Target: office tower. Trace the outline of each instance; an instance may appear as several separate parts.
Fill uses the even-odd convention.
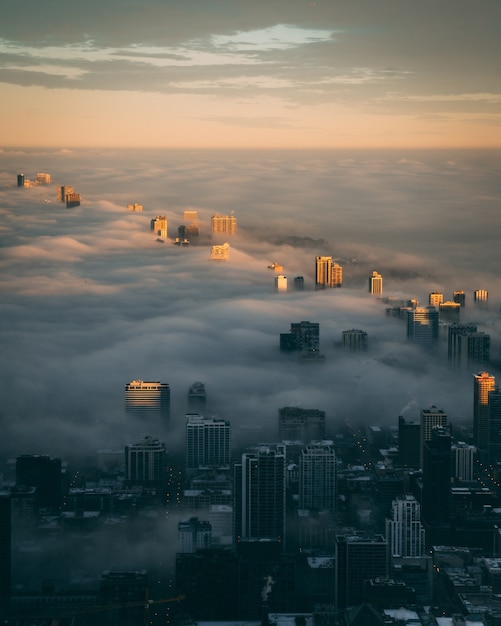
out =
[[[381,295],[383,291],[383,280],[381,275],[374,270],[368,280],[369,286],[369,293],[376,295]]]
[[[448,415],[441,409],[437,409],[436,406],[432,406],[428,409],[422,409],[420,413],[420,467],[423,468],[423,458],[425,442],[430,441],[433,428],[437,426],[444,427],[448,425]]]
[[[63,185],[57,187],[56,194],[57,201],[64,203],[66,203],[68,193],[69,194],[73,194],[74,192],[74,186]]]
[[[419,422],[407,421],[403,416],[399,416],[398,427],[398,460],[400,465],[413,468],[420,468],[420,438],[421,426]]]
[[[80,206],[81,202],[81,197],[79,193],[67,193],[66,196],[66,208],[74,208]]]
[[[197,517],[193,517],[188,520],[182,521],[178,523],[178,527],[179,547],[178,552],[183,553],[194,553],[198,550],[203,549],[209,549],[212,545],[212,531],[211,524],[207,521],[200,521]]]
[[[212,246],[211,251],[211,260],[229,260],[229,251],[230,247],[229,243],[225,243],[221,245],[216,245]]]
[[[24,184],[25,178],[23,173],[17,175],[17,186],[20,187],[24,187]]]
[[[228,468],[231,462],[230,447],[230,423],[222,419],[207,418],[197,414],[187,414],[186,419],[186,466],[187,472],[194,472],[202,468]]]
[[[157,439],[150,436],[147,436],[136,444],[125,447],[125,479],[128,485],[137,485],[147,487],[155,487],[158,489],[165,489],[167,481],[167,453],[165,445]]]
[[[343,611],[348,607],[362,604],[364,600],[364,588],[367,581],[375,578],[387,576],[387,544],[385,538],[381,535],[376,535],[372,537],[361,535],[337,535],[335,551],[336,557],[336,608]]]
[[[388,547],[388,563],[390,568],[392,567],[394,558],[403,557],[419,557],[425,555],[425,530],[421,523],[420,508],[419,504],[413,495],[404,495],[396,498],[392,503],[391,519],[386,519],[386,539]]]
[[[16,485],[19,487],[36,487],[36,507],[43,508],[60,509],[62,496],[62,466],[61,459],[50,457],[46,455],[22,455],[16,458]]]
[[[197,225],[199,220],[198,215],[198,211],[196,210],[184,210],[183,217],[184,222],[197,223]]]
[[[457,442],[456,444],[452,445],[451,450],[453,462],[453,477],[456,481],[463,482],[470,482],[474,480],[474,467],[476,454],[477,450],[475,446],[470,445],[465,442]]]
[[[317,512],[324,511],[334,512],[336,508],[336,456],[331,441],[313,441],[302,450],[299,465],[299,508]]]
[[[294,279],[294,288],[297,290],[304,290],[304,277],[302,276],[296,276]]]
[[[137,203],[132,203],[134,204],[128,204],[127,207],[129,212],[142,212],[143,208],[143,206]]]
[[[11,594],[11,501],[10,493],[4,491],[0,491],[0,611],[8,608]]]
[[[407,336],[408,340],[424,347],[429,348],[435,345],[438,339],[439,315],[438,310],[433,307],[418,307],[407,311]]]
[[[224,215],[214,214],[211,219],[211,229],[213,234],[217,234],[232,235],[236,234],[237,230],[237,218],[233,214],[222,216]]]
[[[143,421],[156,422],[168,421],[170,414],[170,389],[169,384],[156,381],[133,380],[125,386],[125,411],[127,416]]]
[[[319,323],[312,323],[308,321],[303,321],[299,323],[291,323],[290,333],[280,333],[280,349],[286,351],[314,352],[319,353]]]
[[[286,460],[283,446],[263,446],[242,454],[241,462],[234,464],[234,517],[233,524],[235,543],[245,540],[257,540],[262,539],[280,543],[285,549]]]
[[[192,384],[189,388],[188,393],[188,404],[190,408],[195,408],[204,407],[206,403],[206,392],[204,383],[197,381]]]
[[[451,437],[449,427],[435,426],[431,432],[431,439],[424,441],[423,462],[423,485],[421,509],[423,519],[427,525],[443,525],[449,523],[449,513],[451,482]]]
[[[460,307],[465,307],[466,301],[466,296],[464,290],[458,290],[453,292],[453,301],[458,303],[462,306]]]
[[[185,237],[190,240],[190,241],[199,236],[199,224],[194,222],[189,224],[185,225]]]
[[[279,292],[286,292],[287,290],[287,277],[283,275],[279,275],[274,278],[274,280],[275,290]]]
[[[444,299],[443,293],[435,292],[431,292],[429,295],[428,302],[429,300],[429,306],[433,307],[438,308],[441,303],[443,302],[443,297]]]
[[[485,367],[489,365],[490,359],[490,335],[483,332],[463,333],[458,338],[458,347],[457,362],[463,366],[476,366]]]
[[[168,222],[166,216],[157,216],[151,220],[151,229],[154,233],[156,237],[159,237],[165,240],[168,236]]]
[[[368,344],[368,336],[367,332],[357,329],[350,329],[342,332],[343,347],[347,348],[352,351],[363,351],[367,350]]]
[[[332,281],[331,286],[335,288],[339,288],[342,286],[343,278],[343,271],[342,266],[337,263],[333,263],[332,268]]]
[[[468,323],[451,323],[448,328],[448,356],[449,360],[456,362],[462,361],[460,339],[460,335],[465,335],[472,334],[477,332],[477,328],[476,324]]]
[[[100,602],[102,609],[103,623],[112,626],[136,626],[140,624],[148,623],[147,617],[149,590],[148,573],[144,570],[139,571],[103,571],[100,580]]]
[[[488,459],[490,463],[494,464],[501,461],[501,390],[498,385],[494,389],[488,392],[489,429]]]
[[[495,377],[484,371],[473,376],[474,389],[473,392],[473,425],[474,443],[480,450],[487,451],[489,444],[489,407],[488,402],[489,396],[489,392],[495,389]]]
[[[478,308],[487,308],[488,302],[488,291],[483,289],[479,289],[474,291],[474,302]]]
[[[316,288],[338,287],[342,287],[342,268],[338,263],[333,263],[332,256],[316,256],[315,261],[315,280]]]
[[[439,317],[440,321],[447,323],[452,323],[459,322],[460,316],[461,304],[451,301],[446,301],[439,304]]]
[[[325,412],[317,409],[305,409],[297,407],[284,407],[279,409],[279,440],[298,441],[308,442],[314,440],[323,440],[325,437]]]
[[[36,180],[37,183],[41,185],[47,185],[51,183],[51,175],[47,173],[37,173]]]

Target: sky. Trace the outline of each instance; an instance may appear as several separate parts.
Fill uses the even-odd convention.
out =
[[[0,6],[0,114],[3,146],[214,148],[500,148],[501,142],[501,5],[498,0],[254,0],[86,0],[47,0],[42,7],[34,0],[3,0]]]

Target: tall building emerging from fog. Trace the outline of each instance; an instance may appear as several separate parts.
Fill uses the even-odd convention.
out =
[[[363,351],[367,350],[368,344],[368,333],[364,331],[357,329],[350,329],[342,332],[342,337],[343,347],[347,348],[352,351]]]
[[[164,421],[168,421],[170,414],[170,389],[169,384],[156,381],[133,380],[125,386],[125,410],[127,415],[139,420],[158,422]]]
[[[305,353],[319,353],[319,323],[312,323],[308,321],[302,321],[298,323],[291,323],[291,328],[289,333],[280,333],[280,349],[284,351],[297,351]]]
[[[451,436],[449,427],[435,426],[432,430],[430,440],[425,441],[423,455],[423,477],[422,508],[422,516],[425,523],[431,525],[445,525],[449,522],[450,510],[451,464]]]
[[[434,307],[418,307],[406,311],[407,317],[407,338],[412,342],[428,348],[434,346],[438,340],[439,318],[439,311]]]
[[[325,411],[314,409],[305,409],[298,407],[284,407],[279,409],[279,440],[284,440],[308,442],[314,440],[323,440],[325,437]]]
[[[165,445],[157,439],[147,435],[145,438],[136,444],[125,447],[125,480],[130,485],[152,486],[160,488],[166,486],[167,478],[167,453]]]
[[[68,194],[72,194],[76,192],[74,192],[74,188],[73,186],[65,185],[61,185],[63,186],[58,186],[56,192],[56,197],[57,201],[64,203],[66,203]]]
[[[214,214],[211,219],[211,229],[213,234],[217,234],[232,235],[236,234],[237,230],[237,218],[233,214],[222,216],[224,215]]]
[[[489,461],[494,464],[501,461],[501,390],[497,385],[493,390],[489,391],[488,396],[489,424],[489,434],[488,457]]]
[[[481,367],[485,367],[489,364],[490,358],[490,336],[483,332],[477,332],[477,328],[475,324],[460,324],[458,323],[449,325],[448,334],[448,359],[461,366],[470,366],[475,365]]]
[[[489,392],[494,390],[496,385],[495,377],[491,375],[487,372],[483,371],[473,376],[474,389],[473,392],[473,425],[474,443],[480,450],[487,451],[489,444]]]
[[[462,306],[460,307],[465,307],[466,303],[466,296],[464,290],[458,290],[453,292],[453,301],[458,303]]]
[[[24,183],[25,179],[24,173],[21,173],[17,175],[17,186],[20,187],[24,187]]]
[[[461,305],[453,301],[446,301],[439,304],[439,317],[440,321],[444,322],[449,323],[459,322],[460,317]]]
[[[204,468],[216,468],[229,467],[231,459],[230,450],[230,422],[221,419],[207,418],[197,414],[187,414],[186,419],[186,468],[188,472],[198,470]]]
[[[422,409],[420,412],[420,466],[423,467],[423,463],[424,447],[426,442],[431,440],[432,429],[437,426],[446,427],[448,423],[448,416],[442,409],[438,409],[436,406],[432,406],[428,409]]]
[[[275,290],[279,292],[286,292],[288,287],[287,282],[287,276],[281,274],[277,276],[274,279]]]
[[[383,291],[383,280],[382,275],[375,271],[374,270],[368,280],[369,293],[376,295],[381,295]]]
[[[431,292],[428,297],[429,305],[436,308],[440,307],[438,306],[443,303],[444,299],[443,293],[437,292]]]
[[[47,173],[37,173],[36,180],[37,183],[41,185],[47,185],[51,183],[51,175]]]
[[[399,557],[417,557],[425,555],[425,529],[421,523],[420,508],[419,504],[415,498],[411,495],[398,496],[393,502],[392,507],[391,518],[386,519],[386,537],[388,548],[389,565],[391,566],[393,559]]]
[[[479,289],[474,291],[474,301],[476,305],[480,308],[487,308],[488,300],[488,291],[483,289]]]
[[[8,608],[11,592],[11,496],[8,492],[0,491],[0,611]]]
[[[168,235],[168,224],[166,216],[157,216],[151,220],[151,230],[154,232],[155,236],[159,237],[163,239],[166,239]]]
[[[332,256],[316,256],[315,261],[315,283],[317,288],[340,287],[342,286],[342,267],[338,264],[333,262]]]
[[[238,543],[242,540],[261,539],[279,542],[285,549],[286,485],[286,461],[284,448],[280,445],[274,446],[260,446],[256,449],[242,454],[241,461],[234,466],[234,532],[235,542]]]
[[[299,464],[299,508],[317,512],[324,511],[334,512],[336,507],[336,456],[331,441],[312,441],[302,451]]]

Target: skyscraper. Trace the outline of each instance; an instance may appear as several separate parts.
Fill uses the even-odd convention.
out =
[[[0,491],[0,611],[8,608],[11,592],[11,494],[5,491]]]
[[[458,303],[463,307],[465,307],[466,301],[466,296],[464,290],[458,290],[453,292],[453,301]]]
[[[487,308],[488,302],[488,291],[483,289],[479,289],[474,291],[474,302],[478,308]]]
[[[369,286],[369,293],[376,295],[381,295],[383,291],[383,280],[381,275],[374,270],[368,280]]]
[[[290,333],[280,333],[280,349],[286,351],[296,351],[308,353],[319,353],[319,323],[312,323],[308,321],[304,321],[297,323],[291,323]]]
[[[394,558],[401,557],[418,557],[425,554],[425,530],[421,523],[420,510],[419,502],[411,495],[404,495],[396,498],[392,504],[392,514],[390,519],[386,519],[386,539],[388,546],[389,567],[391,567]]]
[[[427,525],[438,526],[448,525],[449,516],[451,481],[451,436],[449,427],[435,426],[431,432],[431,439],[424,442],[423,466],[422,516]]]
[[[226,242],[221,245],[216,245],[212,246],[211,251],[211,260],[228,260],[229,256],[230,244]]]
[[[432,406],[428,409],[422,409],[420,413],[420,467],[423,468],[423,459],[425,442],[430,441],[433,428],[437,426],[444,427],[448,425],[448,416],[442,409],[438,409],[436,406]]]
[[[473,376],[474,389],[473,392],[473,423],[474,443],[480,450],[487,451],[489,446],[489,407],[488,403],[489,397],[489,392],[495,389],[495,377],[484,371]]]
[[[200,521],[197,517],[193,517],[188,520],[178,522],[179,548],[178,553],[195,553],[200,549],[209,549],[212,545],[212,529],[211,524],[207,521]]]
[[[441,303],[443,303],[444,299],[443,293],[438,292],[434,291],[436,292],[431,292],[429,295],[428,302],[429,300],[429,306],[433,307],[438,308]]]
[[[159,489],[165,488],[167,480],[167,453],[165,445],[157,439],[147,435],[143,440],[135,444],[125,447],[125,480],[130,485],[150,486]]]
[[[297,407],[284,407],[279,409],[279,440],[299,441],[308,442],[314,440],[323,440],[325,436],[325,411],[314,409],[305,409]]]
[[[461,305],[458,303],[451,301],[446,301],[439,304],[438,308],[440,321],[444,322],[449,323],[459,322],[460,317]]]
[[[475,333],[477,332],[477,328],[476,324],[470,323],[451,323],[448,328],[448,359],[455,362],[461,362],[461,347],[459,339],[461,335],[465,335]]]
[[[21,173],[17,175],[17,186],[20,187],[24,187],[24,179],[25,181],[24,173]]]
[[[168,421],[170,414],[170,389],[169,384],[156,381],[133,380],[125,386],[125,410],[127,415],[136,419],[140,420],[157,422]]]
[[[151,220],[151,230],[154,232],[155,236],[164,239],[166,239],[168,235],[168,224],[166,216],[157,216]]]
[[[333,263],[332,256],[316,256],[315,261],[315,282],[317,288],[340,287],[342,286],[342,267],[337,263]]]
[[[58,186],[56,192],[56,197],[57,201],[64,203],[66,203],[67,199],[67,196],[74,193],[74,188],[73,186],[65,185],[61,185],[63,186]]]
[[[229,468],[231,460],[230,449],[230,423],[222,419],[207,418],[197,414],[187,414],[186,419],[186,468],[188,473],[204,468]]]
[[[287,277],[281,274],[279,275],[274,277],[274,283],[276,291],[281,292],[286,292],[287,290]]]
[[[474,480],[474,471],[475,459],[477,450],[475,446],[467,444],[466,442],[458,442],[451,447],[451,453],[453,457],[453,477],[455,481],[463,482],[470,482]]]
[[[285,548],[286,461],[284,449],[281,445],[274,446],[260,446],[256,449],[242,454],[241,462],[234,464],[234,535],[236,543],[242,540],[265,539],[279,542]]]
[[[407,421],[403,416],[399,416],[398,427],[398,456],[399,464],[408,467],[412,467],[416,468],[420,467],[420,436],[421,426],[419,422]]]
[[[211,229],[213,234],[217,234],[232,235],[236,234],[237,230],[237,218],[233,214],[224,216],[219,214],[214,214],[211,219]]]
[[[325,511],[334,512],[336,507],[336,455],[331,441],[313,441],[302,450],[299,466],[299,508],[314,511]]]
[[[368,336],[367,332],[357,329],[350,329],[342,332],[342,337],[343,347],[347,348],[352,351],[363,351],[367,350],[368,344]]]
[[[437,309],[433,307],[418,307],[406,311],[407,315],[407,339],[421,346],[429,348],[434,346],[438,339],[439,314]]]
[[[61,459],[49,457],[48,455],[22,455],[16,458],[16,485],[19,487],[36,487],[36,494],[35,499],[37,507],[56,509],[61,508],[62,494],[62,466]]]
[[[488,459],[492,464],[501,461],[501,390],[497,385],[494,389],[488,392],[489,429]]]

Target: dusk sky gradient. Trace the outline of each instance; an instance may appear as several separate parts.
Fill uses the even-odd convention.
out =
[[[34,0],[3,0],[0,6],[0,114],[3,146],[106,146],[188,148],[262,147],[301,148],[370,148],[501,147],[501,3],[497,0],[313,0],[253,0],[105,0],[49,0],[42,5]]]

